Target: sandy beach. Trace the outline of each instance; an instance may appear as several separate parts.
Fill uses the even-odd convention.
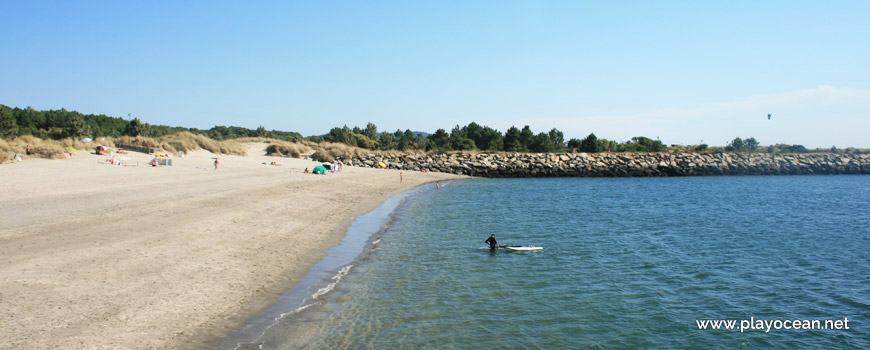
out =
[[[424,183],[458,178],[451,175],[405,171],[401,183],[399,171],[345,167],[341,172],[324,175],[303,174],[303,169],[318,165],[314,161],[262,156],[265,144],[250,144],[248,157],[218,155],[220,167],[214,172],[212,154],[201,150],[173,160],[173,166],[148,167],[149,155],[130,152],[129,166],[104,164],[106,157],[83,152],[67,160],[26,159],[22,162],[0,165],[0,287],[0,349],[134,349],[201,348],[270,304],[322,257],[327,249],[339,243],[350,223],[392,195]]]

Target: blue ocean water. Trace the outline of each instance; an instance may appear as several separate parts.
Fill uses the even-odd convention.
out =
[[[343,272],[349,272],[318,303],[287,318],[262,338],[263,349],[480,349],[744,348],[748,349],[801,348],[870,349],[870,176],[770,176],[754,177],[506,179],[455,181],[407,197],[387,229],[374,236],[375,250]],[[845,320],[851,329],[813,329],[729,330],[699,329],[698,320]],[[500,244],[539,245],[543,251],[515,252],[480,250],[489,234],[496,234]]]

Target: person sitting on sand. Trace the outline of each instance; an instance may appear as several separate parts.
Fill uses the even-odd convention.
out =
[[[305,175],[306,174],[309,174],[311,171],[306,167],[304,170]]]

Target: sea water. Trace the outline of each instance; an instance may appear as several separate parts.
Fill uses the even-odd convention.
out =
[[[770,176],[762,177],[483,179],[449,182],[436,190],[434,184],[404,199],[386,228],[370,239],[371,253],[333,272],[342,277],[328,292],[280,321],[253,344],[262,349],[489,349],[730,348],[764,349],[771,348],[870,348],[870,176]],[[542,251],[518,252],[481,249],[493,233],[501,244],[543,246]],[[715,329],[704,321],[734,321],[734,329]],[[840,329],[796,329],[816,322]]]

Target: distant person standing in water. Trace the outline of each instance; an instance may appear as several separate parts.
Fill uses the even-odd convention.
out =
[[[489,244],[491,250],[495,250],[497,246],[496,236],[493,234],[484,242]]]

